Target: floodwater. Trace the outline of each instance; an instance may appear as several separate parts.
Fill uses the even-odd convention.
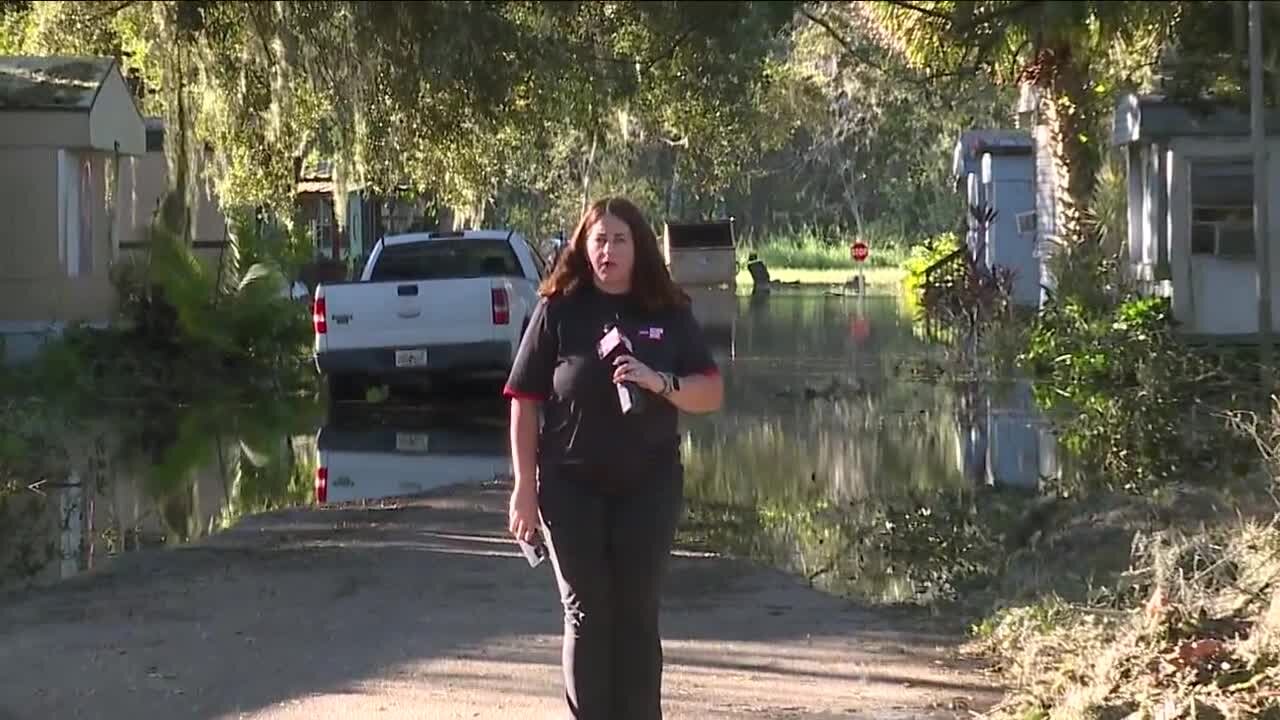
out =
[[[681,537],[687,544],[744,555],[803,574],[822,587],[872,601],[901,602],[943,596],[997,535],[994,498],[1027,497],[1057,469],[1053,439],[1024,386],[947,382],[938,373],[944,348],[927,340],[896,297],[840,296],[820,290],[795,290],[753,297],[711,291],[696,296],[696,307],[727,381],[726,408],[717,415],[685,419],[686,492],[689,511]],[[348,408],[331,418],[313,401],[267,399],[254,407],[186,407],[139,418],[135,428],[109,424],[65,441],[76,470],[0,502],[0,585],[53,582],[100,566],[137,548],[188,543],[231,526],[246,515],[288,506],[357,501],[376,502],[461,482],[489,483],[509,473],[504,406],[494,391],[480,395],[394,397],[372,406]]]

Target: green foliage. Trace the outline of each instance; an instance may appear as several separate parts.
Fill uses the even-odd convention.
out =
[[[122,314],[130,328],[127,339],[170,360],[178,356],[216,371],[276,373],[296,368],[311,337],[309,312],[303,303],[290,299],[286,268],[295,273],[299,257],[310,254],[304,243],[293,242],[278,232],[263,232],[251,218],[241,215],[234,220],[227,250],[220,263],[200,259],[184,240],[185,206],[179,193],[171,193],[164,199],[163,210],[149,233],[149,251],[142,259],[120,267],[115,276]]]
[[[146,419],[121,433],[120,448],[116,461],[133,467],[144,480],[143,487],[148,498],[160,505],[190,494],[194,475],[198,470],[214,468],[231,487],[219,523],[225,528],[247,513],[270,510],[309,500],[314,475],[301,478],[300,474],[309,473],[312,463],[300,460],[293,450],[292,437],[311,433],[321,420],[321,406],[312,397],[261,397],[251,396],[237,403],[211,398],[183,408],[150,407]],[[184,524],[169,529],[185,539],[201,530]]]
[[[29,374],[13,369],[0,369],[0,414],[0,498],[17,493],[67,467],[69,460],[66,448],[58,444],[55,434],[63,425],[60,410],[45,400],[30,398],[24,388],[30,379]]]
[[[1128,232],[1128,191],[1127,174],[1122,157],[1118,154],[1109,154],[1097,175],[1086,218],[1090,234],[1104,258],[1082,258],[1081,262],[1103,262],[1102,269],[1114,267],[1114,259],[1127,252]]]
[[[1218,403],[1230,405],[1238,380],[1229,367],[1188,346],[1176,336],[1168,299],[1142,296],[1121,269],[1127,218],[1119,198],[1124,196],[1122,176],[1113,165],[1101,174],[1091,204],[1095,240],[1056,247],[1046,261],[1053,288],[1050,301],[1026,331],[1027,348],[1017,359],[1036,379],[1039,404],[1061,416],[1060,440],[1087,467],[1086,478],[1105,487],[1135,492],[1211,472],[1237,472],[1249,466],[1242,441],[1213,419]]]
[[[979,587],[999,572],[1006,554],[1003,536],[1017,518],[1017,504],[964,491],[927,495],[901,494],[848,507],[819,498],[762,499],[749,509],[693,498],[689,515],[682,527],[682,540],[766,562],[798,572],[822,589],[865,601],[880,603],[929,605],[955,602],[969,589]]]
[[[126,57],[150,87],[147,105],[164,116],[171,126],[196,131],[172,152],[193,157],[207,143],[215,149],[213,178],[224,205],[290,207],[294,158],[315,155],[335,160],[335,181],[386,193],[405,187],[456,208],[460,217],[479,218],[505,190],[533,176],[549,177],[571,168],[547,163],[557,145],[575,162],[614,115],[626,111],[653,146],[678,146],[681,174],[696,181],[695,191],[723,189],[768,133],[757,112],[766,82],[764,68],[796,5],[791,2],[729,2],[471,3],[435,2],[173,2],[125,3],[106,10],[68,2],[41,3],[26,12],[16,44],[25,52],[89,52]],[[556,190],[571,195],[578,181]]]
[[[906,272],[902,282],[903,294],[911,308],[918,308],[923,298],[923,286],[926,270],[963,246],[961,240],[955,233],[947,232],[933,237],[923,243],[912,247],[909,255],[901,265]]]
[[[333,160],[336,182],[378,193],[406,191],[452,209],[443,215],[458,224],[503,224],[539,238],[573,224],[586,198],[617,192],[637,197],[655,219],[735,214],[743,227],[769,234],[797,224],[852,228],[867,238],[928,236],[947,228],[960,208],[949,178],[951,149],[959,132],[975,125],[1005,125],[1013,93],[976,74],[951,79],[944,89],[891,53],[861,11],[846,3],[811,3],[800,17],[795,2],[408,3],[316,2],[297,3],[205,2],[123,3],[105,10],[71,2],[35,3],[7,19],[16,53],[70,52],[115,55],[145,83],[144,111],[164,117],[171,130],[170,163],[213,147],[210,177],[225,207],[268,205],[284,217],[291,206],[295,158]],[[336,209],[341,217],[346,198],[339,192]]]
[[[1137,492],[1174,480],[1212,473],[1234,472],[1241,458],[1242,442],[1230,440],[1225,428],[1215,423],[1209,399],[1230,389],[1232,379],[1205,357],[1187,348],[1173,333],[1168,300],[1156,297],[1130,297],[1111,308],[1092,308],[1070,298],[1046,308],[1031,331],[1029,346],[1020,359],[1026,368],[1042,381],[1037,387],[1038,402],[1063,416],[1059,436],[1062,444],[1093,471],[1086,475],[1111,488]]]
[[[866,3],[866,11],[911,66],[928,68],[941,75],[985,73],[1003,84],[1028,83],[1039,92],[1038,120],[1048,128],[1046,140],[1053,163],[1057,193],[1053,209],[1055,233],[1073,243],[1086,237],[1085,223],[1095,175],[1103,156],[1105,131],[1117,91],[1150,85],[1150,71],[1182,3],[1112,2],[947,2],[913,4],[890,2]]]
[[[855,233],[875,240],[892,235],[911,240],[952,229],[964,206],[951,177],[951,155],[960,133],[971,128],[1007,125],[1015,94],[978,74],[932,83],[929,70],[913,68],[889,51],[875,26],[866,20],[862,4],[825,2],[808,5],[798,23],[786,58],[773,77],[775,90],[784,100],[770,116],[786,141],[762,159],[762,167],[745,188],[736,188],[727,198],[743,224],[771,231],[788,224],[848,227]]]
[[[1207,100],[1219,101],[1234,105],[1246,112],[1248,107],[1248,52],[1247,47],[1248,7],[1246,3],[1204,2],[1182,2],[1173,25],[1169,50],[1164,55],[1158,68],[1160,89],[1174,100],[1197,103]],[[1270,38],[1280,31],[1280,9],[1274,3],[1260,3],[1263,38]],[[1277,68],[1269,61],[1263,64],[1263,87],[1267,105],[1275,104],[1277,96]]]

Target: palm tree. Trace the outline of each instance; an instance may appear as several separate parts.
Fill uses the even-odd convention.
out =
[[[1061,240],[1069,244],[1086,239],[1089,234],[1085,219],[1097,169],[1102,161],[1102,124],[1111,109],[1113,72],[1118,50],[1140,53],[1142,64],[1150,67],[1180,8],[1181,3],[1051,0],[1042,2],[1022,0],[916,2],[890,0],[859,5],[896,51],[934,78],[989,72],[1000,82],[1024,84],[1038,90],[1038,110],[1048,131],[1046,140],[1054,174],[1054,230]]]

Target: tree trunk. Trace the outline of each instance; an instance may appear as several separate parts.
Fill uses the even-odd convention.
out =
[[[436,231],[450,231],[455,229],[457,216],[452,205],[441,207],[438,213]]]
[[[855,183],[852,178],[854,172],[847,161],[840,174],[846,209],[852,216],[855,238],[862,239],[863,229],[863,217]]]
[[[1089,99],[1083,81],[1086,73],[1068,58],[1053,73],[1053,79],[1042,95],[1041,104],[1044,121],[1047,127],[1049,150],[1052,162],[1054,183],[1054,232],[1064,245],[1075,245],[1088,239],[1085,220],[1091,197],[1095,173],[1093,154],[1084,139],[1090,130],[1087,113]]]
[[[581,179],[582,197],[581,212],[585,214],[590,204],[590,189],[591,185],[595,159],[597,151],[599,138],[599,130],[593,130],[590,149]]]
[[[666,195],[665,210],[665,217],[669,219],[672,215],[679,184],[679,167],[680,151],[678,146],[671,146],[671,173]]]

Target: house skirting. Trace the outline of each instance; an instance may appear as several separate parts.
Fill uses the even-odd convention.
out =
[[[66,323],[18,321],[0,321],[0,364],[17,364],[27,362],[34,359],[48,340],[58,338],[66,329]],[[84,326],[100,329],[108,327],[108,323],[83,323]]]

